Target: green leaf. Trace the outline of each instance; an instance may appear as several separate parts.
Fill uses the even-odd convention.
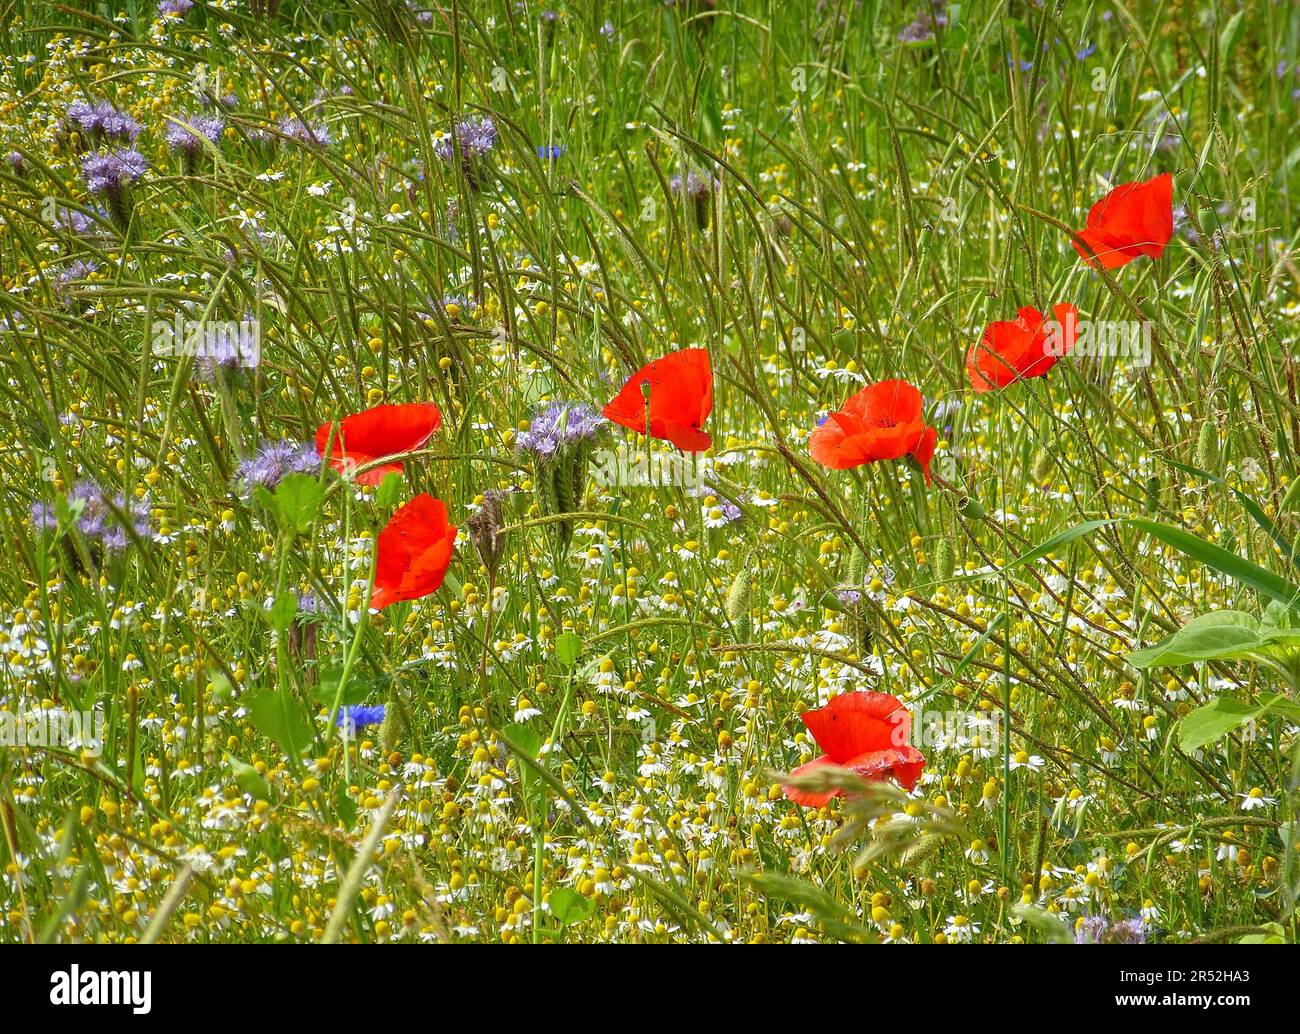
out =
[[[277,598],[267,612],[268,619],[273,629],[280,633],[288,629],[297,613],[298,607],[298,601],[296,595],[292,593],[285,593]]]
[[[1219,61],[1221,65],[1225,62],[1239,33],[1245,11],[1238,11],[1229,21],[1219,35]]]
[[[1007,564],[1007,571],[1042,558],[1060,547],[1071,543],[1112,522],[1104,519],[1082,523],[1056,535]]]
[[[394,472],[389,472],[382,480],[376,492],[376,504],[381,508],[386,509],[395,505],[402,489],[403,479],[401,474]]]
[[[576,922],[581,922],[591,915],[595,907],[595,902],[566,887],[560,887],[552,891],[548,900],[550,911],[562,928]]]
[[[270,788],[266,781],[254,766],[228,755],[227,762],[236,783],[242,790],[258,800],[268,801],[270,797]]]
[[[341,675],[341,669],[328,669],[319,674],[318,682],[312,693],[313,698],[323,706],[333,707]],[[373,688],[371,681],[352,675],[346,687],[339,706],[353,706],[364,703],[370,696]]]
[[[534,760],[539,757],[542,742],[540,736],[536,731],[521,723],[512,723],[503,730],[508,739],[518,750]]]
[[[1163,665],[1182,665],[1201,661],[1239,659],[1257,656],[1266,643],[1260,633],[1258,620],[1248,613],[1237,611],[1216,611],[1197,617],[1156,645],[1129,653],[1128,662],[1138,669]]]
[[[249,698],[245,703],[249,713],[249,718],[254,727],[274,741],[287,753],[298,754],[312,742],[311,727],[298,702],[286,694],[275,692],[265,692]]]
[[[344,829],[349,830],[353,827],[358,811],[356,804],[348,793],[347,786],[340,783],[335,799],[336,803],[336,813]]]
[[[556,638],[556,651],[557,657],[561,664],[567,667],[573,666],[582,653],[583,643],[581,638],[571,631],[566,631]]]
[[[1258,715],[1262,709],[1229,694],[1220,697],[1185,716],[1178,724],[1179,745],[1183,751],[1190,752],[1212,744]]]
[[[274,494],[276,510],[283,528],[287,531],[298,533],[307,532],[318,513],[326,490],[324,485],[314,477],[306,474],[293,474],[284,478],[277,486]]]
[[[1285,579],[1250,561],[1182,529],[1144,518],[1124,517],[1111,520],[1097,520],[1086,522],[1062,532],[1010,562],[1004,570],[1009,570],[1037,560],[1063,545],[1070,543],[1108,524],[1124,524],[1142,531],[1241,584],[1254,590],[1265,598],[1277,601],[1294,608],[1300,598],[1300,590]]]
[[[1141,518],[1126,518],[1125,523],[1142,530],[1168,545],[1172,546],[1191,558],[1199,561],[1270,599],[1277,600],[1292,608],[1300,597],[1300,590],[1286,580],[1254,563],[1200,538],[1182,529]]]

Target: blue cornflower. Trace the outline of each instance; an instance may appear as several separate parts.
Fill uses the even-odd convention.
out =
[[[386,709],[384,704],[378,705],[366,705],[346,706],[340,709],[336,721],[336,725],[343,730],[343,735],[347,738],[353,737],[358,729],[380,724],[384,721]]]

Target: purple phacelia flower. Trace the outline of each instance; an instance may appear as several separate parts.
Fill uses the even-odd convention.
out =
[[[468,118],[457,123],[451,134],[446,135],[435,144],[435,152],[444,162],[453,163],[458,152],[462,170],[471,187],[477,190],[481,181],[482,167],[497,144],[498,132],[493,120],[486,116],[476,118]]]
[[[697,226],[702,230],[708,225],[711,211],[711,199],[714,191],[719,184],[717,179],[710,175],[702,175],[692,170],[684,176],[676,175],[669,180],[669,188],[672,193],[693,203]]]
[[[470,118],[457,123],[452,134],[443,137],[434,148],[436,152],[444,161],[452,161],[457,145],[461,154],[476,158],[489,154],[495,148],[498,133],[494,121],[486,116],[478,118]]]
[[[93,105],[85,102],[76,102],[68,108],[67,119],[73,123],[84,133],[93,138],[126,142],[134,142],[141,130],[140,124],[128,114],[119,110],[107,101],[102,101]]]
[[[1082,919],[1076,931],[1075,943],[1086,944],[1145,944],[1146,933],[1143,920],[1138,918],[1113,921],[1103,916],[1090,916]]]
[[[92,260],[76,259],[60,272],[58,279],[60,286],[66,286],[73,282],[86,279],[100,267]]]
[[[193,0],[161,0],[157,7],[158,14],[164,17],[171,16],[178,17],[182,17],[191,10],[194,5]]]
[[[169,147],[192,155],[200,149],[205,141],[214,145],[218,143],[224,129],[224,122],[219,115],[178,115],[167,119],[164,131],[164,137]]]
[[[912,23],[898,33],[897,38],[901,43],[921,43],[933,40],[936,28],[946,28],[948,24],[945,0],[931,0],[929,8],[918,13]]]
[[[332,142],[329,130],[324,125],[312,126],[297,117],[286,117],[279,122],[278,128],[283,137],[295,143],[312,148],[325,148]]]
[[[297,473],[314,473],[320,469],[320,460],[313,446],[287,440],[264,443],[257,454],[241,463],[236,471],[236,483],[246,493],[258,486],[272,490],[287,476]]]
[[[52,221],[52,228],[61,231],[69,231],[79,236],[89,233],[95,225],[94,220],[80,210],[64,207],[57,210]]]
[[[149,168],[149,163],[138,151],[130,149],[96,151],[82,158],[82,173],[88,189],[93,193],[115,194],[139,180]]]
[[[607,421],[592,407],[584,403],[553,402],[534,416],[527,431],[520,433],[516,441],[519,448],[540,459],[548,459],[567,447],[594,439]]]
[[[75,516],[72,524],[80,534],[93,543],[97,543],[109,552],[121,552],[132,541],[118,515],[124,517],[137,538],[146,539],[150,536],[149,521],[149,502],[143,499],[128,501],[121,492],[110,498],[94,481],[84,480],[75,484],[67,495],[67,501]],[[52,507],[38,501],[31,509],[31,524],[38,530],[52,530],[57,527],[57,517]]]
[[[703,176],[691,170],[685,177],[678,175],[673,176],[669,182],[669,188],[674,194],[683,195],[693,200],[706,199],[712,192],[717,183],[716,179],[711,176]]]

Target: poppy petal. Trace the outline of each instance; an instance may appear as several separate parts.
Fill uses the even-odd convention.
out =
[[[648,414],[650,435],[671,442],[684,451],[699,452],[711,447],[711,437],[701,429],[712,408],[713,379],[709,352],[702,348],[689,348],[664,356],[645,365],[630,378],[616,396],[602,409],[602,415],[611,421],[643,434],[647,431],[647,400],[642,386],[649,386]]]
[[[832,760],[841,763],[869,751],[879,751],[906,743],[910,730],[910,715],[898,699],[888,694],[869,691],[856,691],[832,698],[824,707],[806,712],[801,717],[814,739]]]
[[[449,566],[458,529],[449,525],[446,504],[423,492],[398,509],[378,536],[375,585],[369,606],[379,610],[397,601],[416,599],[429,595],[440,587]]]
[[[1110,269],[1118,268],[1139,257],[1160,258],[1173,233],[1172,195],[1173,187],[1172,173],[1163,173],[1143,182],[1129,182],[1117,186],[1096,202],[1089,210],[1085,228],[1077,234],[1081,241],[1072,241],[1074,248],[1089,265]]]
[[[821,807],[828,803],[832,798],[843,795],[841,790],[834,790],[818,793],[798,789],[785,784],[783,791],[786,797],[797,804],[808,807]],[[831,759],[825,756],[821,756],[792,770],[790,774],[796,776],[809,774],[819,768],[835,765]]]
[[[317,454],[324,457],[327,447],[330,452],[330,465],[341,472],[370,463],[377,459],[413,451],[421,448],[441,425],[441,415],[437,406],[431,403],[385,404],[343,418],[336,427],[331,423],[320,424],[315,439]],[[374,485],[379,483],[388,472],[403,472],[403,463],[397,462],[363,472],[357,479],[360,484]]]

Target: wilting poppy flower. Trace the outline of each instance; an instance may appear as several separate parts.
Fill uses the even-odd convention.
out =
[[[431,403],[385,404],[344,418],[331,438],[332,425],[328,422],[319,426],[315,440],[317,454],[324,456],[328,444],[330,452],[330,464],[335,470],[346,472],[381,458],[416,450],[424,445],[441,424],[441,416],[437,406]],[[378,485],[388,473],[404,471],[403,462],[396,461],[368,469],[356,477],[357,482],[364,485]]]
[[[977,393],[1005,387],[1019,379],[1043,376],[1054,366],[1061,356],[1068,353],[1075,340],[1078,318],[1077,308],[1068,304],[1057,304],[1053,310],[1056,321],[1045,320],[1043,314],[1031,307],[1020,308],[1016,321],[998,321],[990,323],[985,329],[981,341],[971,348],[967,358],[967,370],[971,384]]]
[[[1173,234],[1172,175],[1166,172],[1145,182],[1129,182],[1116,187],[1093,205],[1088,214],[1085,228],[1077,234],[1091,250],[1074,241],[1074,247],[1089,265],[1114,269],[1142,256],[1159,259]]]
[[[436,591],[442,583],[450,562],[458,529],[449,525],[446,504],[426,493],[421,493],[397,510],[378,536],[375,587],[370,603],[371,608],[381,609],[397,601],[419,599]]]
[[[917,387],[900,380],[888,380],[866,387],[848,399],[840,410],[831,413],[812,434],[809,441],[810,454],[814,460],[831,469],[847,469],[871,462],[911,455],[921,467],[928,485],[930,481],[930,464],[938,432],[924,423],[922,397]]]
[[[869,779],[892,778],[907,791],[914,787],[923,769],[924,759],[920,752],[908,744],[911,717],[900,701],[890,695],[878,692],[858,691],[834,697],[823,707],[803,713],[800,718],[825,754],[793,770],[791,775],[799,776],[830,765],[848,768]],[[833,797],[844,795],[842,790],[814,793],[787,786],[783,790],[789,799],[804,806],[821,807]]]
[[[713,378],[709,354],[704,348],[689,348],[667,355],[644,366],[628,380],[615,398],[604,407],[601,414],[611,421],[643,434],[647,431],[647,392],[650,436],[669,441],[683,451],[700,453],[712,445],[712,438],[700,428],[712,409]]]

